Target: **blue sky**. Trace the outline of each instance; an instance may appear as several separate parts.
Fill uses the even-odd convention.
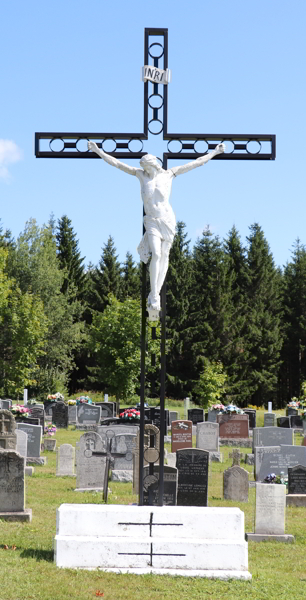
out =
[[[71,220],[87,263],[97,263],[109,235],[113,236],[121,261],[128,250],[138,259],[136,249],[141,236],[142,211],[138,181],[98,160],[60,160],[36,159],[34,155],[34,131],[141,131],[143,119],[143,86],[139,72],[143,64],[143,36],[145,27],[167,27],[169,31],[169,66],[172,71],[168,107],[169,130],[174,132],[273,133],[277,136],[276,161],[215,161],[174,181],[171,200],[177,219],[186,222],[186,229],[193,244],[207,224],[222,239],[235,223],[244,243],[251,224],[257,222],[262,226],[277,265],[283,266],[290,258],[292,247],[297,236],[306,245],[305,159],[305,46],[306,4],[300,0],[244,0],[194,1],[108,2],[101,0],[51,0],[11,0],[0,5],[1,93],[0,98],[0,216],[3,226],[10,229],[15,237],[23,230],[26,221],[32,217],[41,225],[48,220],[52,211],[57,219],[66,214]],[[167,143],[150,136],[144,151],[161,155]]]

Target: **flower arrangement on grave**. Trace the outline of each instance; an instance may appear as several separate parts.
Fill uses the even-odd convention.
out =
[[[225,407],[222,403],[217,403],[219,404],[214,404],[209,407],[209,409],[210,411],[214,410],[219,412],[224,411]]]
[[[301,402],[295,397],[294,396],[288,404],[287,403],[287,408],[290,408],[299,409],[300,405],[301,407]]]
[[[222,414],[244,414],[244,411],[235,405],[233,404],[231,404],[226,406],[219,412]]]
[[[81,395],[83,396],[76,398],[76,405],[78,405],[84,403],[88,404],[92,404],[92,401],[90,397]]]
[[[266,476],[263,481],[265,483],[271,483],[288,485],[288,476],[285,476],[284,472],[281,472],[280,475],[276,475],[275,473],[272,473]]]
[[[11,407],[10,411],[13,413],[14,417],[21,417],[25,418],[28,417],[29,413],[29,409],[27,407],[20,405],[15,405]]]
[[[301,418],[304,420],[306,420],[306,410],[303,410],[301,414]]]
[[[119,416],[120,418],[128,421],[131,420],[140,420],[140,411],[139,411],[135,409],[126,409],[126,410],[119,414]]]
[[[64,402],[70,406],[76,405],[77,401],[73,399],[69,399],[66,401]]]
[[[50,394],[47,396],[47,400],[62,401],[64,401],[64,397],[61,393],[57,392],[56,394]]]
[[[49,424],[45,426],[44,430],[44,434],[48,436],[54,436],[57,430],[56,426],[53,424]]]

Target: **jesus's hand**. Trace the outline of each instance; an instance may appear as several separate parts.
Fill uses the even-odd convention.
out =
[[[88,150],[91,151],[98,153],[99,151],[98,147],[96,143],[91,141],[88,141]]]
[[[216,145],[215,151],[217,154],[224,153],[225,151],[225,144],[223,143]]]

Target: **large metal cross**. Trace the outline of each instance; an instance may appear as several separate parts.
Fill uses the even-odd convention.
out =
[[[99,156],[86,150],[87,140],[94,140],[102,150],[107,140],[112,140],[113,147],[109,154],[119,159],[140,159],[147,153],[144,149],[144,142],[148,140],[149,134],[162,136],[167,143],[167,150],[163,154],[162,165],[166,170],[169,159],[190,161],[204,155],[219,143],[226,142],[226,151],[215,158],[219,160],[275,160],[276,139],[275,135],[263,134],[169,133],[167,120],[168,102],[168,85],[161,83],[161,72],[168,72],[168,29],[158,28],[146,28],[144,34],[144,66],[150,67],[151,74],[147,69],[146,75],[153,75],[153,82],[146,80],[144,84],[144,116],[143,131],[138,133],[48,132],[35,134],[35,154],[37,158],[78,158],[95,159]],[[141,407],[139,467],[139,504],[143,505],[143,461],[144,427],[146,324],[146,268],[143,263],[142,286],[142,325],[141,348]],[[161,413],[159,501],[163,505],[164,418],[165,377],[166,367],[165,343],[166,337],[166,286],[164,285],[161,294],[162,303],[161,320],[161,373],[160,406]]]

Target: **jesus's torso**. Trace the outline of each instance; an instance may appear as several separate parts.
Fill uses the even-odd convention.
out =
[[[146,215],[155,218],[159,218],[175,227],[175,216],[172,208],[169,202],[171,192],[173,175],[171,171],[162,171],[153,176],[148,175],[141,169],[136,173],[141,185],[141,194]]]

